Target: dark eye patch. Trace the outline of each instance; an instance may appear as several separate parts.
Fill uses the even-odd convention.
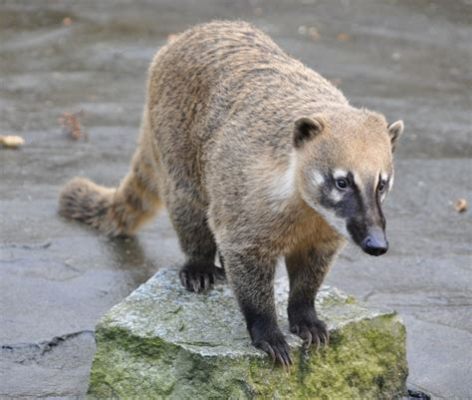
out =
[[[349,171],[345,177],[334,178],[333,171],[329,171],[325,176],[325,184],[322,191],[323,194],[320,200],[323,206],[335,210],[336,214],[341,217],[349,217],[358,213],[360,209],[363,209],[363,202],[362,197],[358,188],[354,181],[354,175]],[[334,201],[331,194],[333,189],[341,190],[343,192],[341,201]],[[342,187],[341,189],[339,186],[340,180],[344,180],[347,184],[346,188]]]
[[[339,179],[335,179],[335,185],[338,189],[343,190],[347,190],[350,185],[350,181],[346,178],[337,178]]]
[[[381,193],[383,193],[386,189],[388,185],[388,181],[380,179],[378,185],[377,190]]]
[[[356,185],[354,181],[354,177],[352,173],[348,172],[346,176],[341,176],[337,178],[334,177],[334,173],[333,171],[329,171],[328,176],[328,180],[327,180],[330,184],[331,188],[335,187],[342,190],[345,190],[352,187],[352,188],[356,187]]]

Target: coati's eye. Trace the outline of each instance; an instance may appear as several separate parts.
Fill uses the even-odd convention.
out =
[[[387,182],[384,180],[380,180],[378,186],[378,191],[381,193],[383,193],[385,190],[387,186]]]
[[[335,184],[338,189],[340,190],[344,190],[348,188],[349,186],[349,181],[345,178],[339,178],[335,180]]]

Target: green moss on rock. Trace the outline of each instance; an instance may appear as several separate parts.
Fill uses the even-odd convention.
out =
[[[321,293],[318,306],[319,314],[328,324],[331,335],[330,347],[318,351],[302,349],[300,339],[288,333],[287,337],[293,353],[294,364],[290,372],[273,366],[265,354],[252,347],[235,300],[227,286],[220,286],[207,295],[196,295],[182,290],[175,271],[168,270],[160,272],[110,311],[97,326],[97,351],[92,368],[89,392],[89,398],[95,398],[211,399],[398,399],[404,394],[407,371],[405,348],[405,329],[398,317],[392,312],[366,309],[334,289],[325,288]],[[277,285],[277,303],[281,326],[287,332],[286,311],[287,286],[281,280]]]

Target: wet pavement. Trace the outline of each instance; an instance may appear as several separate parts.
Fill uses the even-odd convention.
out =
[[[472,395],[472,212],[458,214],[452,204],[459,197],[472,202],[472,89],[472,4],[468,1],[377,1],[373,0],[341,1],[300,0],[296,1],[170,1],[45,1],[0,1],[0,135],[22,135],[27,142],[20,151],[0,149],[0,398],[56,397],[73,398],[84,395],[94,348],[93,329],[100,316],[161,267],[176,266],[183,260],[165,212],[133,240],[109,241],[88,228],[61,219],[57,214],[57,198],[61,185],[75,175],[85,175],[102,184],[116,185],[126,172],[134,147],[144,96],[146,69],[153,54],[171,35],[193,24],[219,18],[248,19],[270,34],[284,49],[338,84],[353,104],[380,110],[392,121],[403,117],[407,130],[398,150],[396,184],[386,206],[391,251],[379,259],[370,258],[349,246],[330,273],[327,281],[373,305],[393,307],[403,316],[408,330],[409,386],[430,393],[435,398],[471,399]],[[79,112],[89,140],[72,141],[62,131],[58,118],[65,112]]]

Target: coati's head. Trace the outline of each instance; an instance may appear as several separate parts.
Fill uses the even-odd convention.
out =
[[[318,213],[343,236],[349,237],[367,253],[376,256],[384,254],[389,249],[385,231],[386,223],[382,208],[382,203],[393,186],[393,161],[392,156],[396,142],[404,128],[402,120],[388,125],[383,116],[366,110],[354,110],[350,108],[333,113],[301,118],[296,121],[293,142],[297,155],[297,185],[304,201]]]

